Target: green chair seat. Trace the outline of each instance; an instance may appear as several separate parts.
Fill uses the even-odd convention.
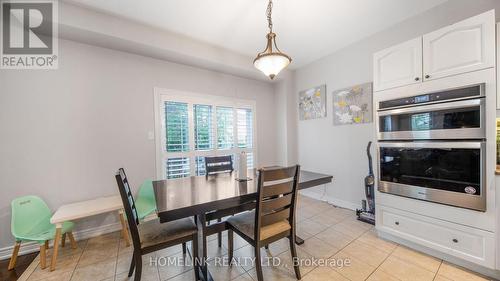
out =
[[[145,180],[141,185],[139,189],[137,197],[135,201],[135,205],[137,212],[139,220],[142,220],[149,215],[156,212],[156,203],[153,188],[152,180]]]
[[[53,240],[55,236],[56,230],[56,226],[51,224],[50,229],[44,224],[40,224],[40,228],[36,226],[29,232],[23,235],[16,237],[16,240],[21,241],[35,241],[41,244],[49,240]],[[62,234],[72,231],[74,227],[74,222],[64,222],[62,225]]]

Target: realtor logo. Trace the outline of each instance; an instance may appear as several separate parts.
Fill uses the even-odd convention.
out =
[[[2,39],[0,55],[0,68],[7,69],[56,69],[58,66],[58,58],[57,21],[58,12],[57,7],[57,0],[36,1],[4,0],[0,0],[1,18],[1,37]]]

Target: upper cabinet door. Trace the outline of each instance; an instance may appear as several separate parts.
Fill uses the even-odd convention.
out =
[[[423,71],[424,80],[430,80],[461,73],[468,72],[495,66],[495,17],[494,10],[490,11],[427,34],[423,36]]]
[[[374,90],[379,91],[387,89],[422,82],[422,40],[420,36],[419,38],[414,39],[378,52],[374,54]]]

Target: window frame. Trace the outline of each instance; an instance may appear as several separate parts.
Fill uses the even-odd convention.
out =
[[[157,179],[167,179],[166,162],[167,158],[185,157],[189,158],[190,172],[190,176],[196,176],[196,156],[219,156],[232,154],[236,155],[244,151],[248,153],[252,153],[253,159],[253,166],[258,168],[256,116],[257,115],[256,102],[252,100],[198,93],[154,87],[155,143],[155,167]],[[175,102],[188,103],[188,130],[189,150],[185,152],[166,152],[166,144],[165,103],[166,101]],[[194,109],[194,104],[208,105],[212,106],[211,118],[212,122],[212,150],[195,150]],[[233,108],[233,147],[229,149],[217,149],[217,129],[216,106]],[[237,109],[252,109],[252,148],[238,148],[237,123]],[[236,158],[234,165],[239,164]]]

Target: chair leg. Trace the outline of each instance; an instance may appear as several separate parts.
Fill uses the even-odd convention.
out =
[[[129,271],[128,276],[129,277],[131,277],[134,271],[135,267],[135,252],[132,257],[132,258]]]
[[[41,269],[45,269],[47,265],[46,262],[46,248],[45,243],[41,245],[40,246],[40,263]]]
[[[192,240],[192,251],[191,256],[192,258],[195,275],[195,279],[200,281],[199,268],[198,253],[199,249],[198,248],[198,238],[197,234],[194,234]]]
[[[221,248],[222,246],[222,232],[218,232],[218,247]],[[222,222],[222,220],[220,217],[218,220],[217,218],[217,222],[220,222],[218,223]]]
[[[184,255],[187,253],[187,246],[185,242],[183,243],[182,244],[182,251]]]
[[[296,261],[298,257],[297,255],[295,239],[295,235],[291,235],[289,238],[290,247],[294,269],[296,276],[297,280],[299,280],[301,279],[301,275],[299,265],[300,264],[294,261]]]
[[[142,257],[141,255],[137,255],[134,260],[135,260],[135,268],[136,266],[135,272],[134,281],[139,281],[141,280],[142,268]]]
[[[70,241],[72,249],[76,249],[77,247],[77,245],[73,235],[72,232],[68,232],[67,235]]]
[[[228,255],[230,266],[232,265],[233,255],[233,249],[234,245],[233,237],[234,239],[233,231],[229,229],[228,232]]]
[[[65,232],[62,236],[61,245],[64,249],[66,241],[66,236],[67,236]]]
[[[49,241],[47,241],[49,240],[45,241],[44,245],[46,250],[50,249],[49,248]]]
[[[19,251],[21,243],[20,241],[16,241],[15,245],[14,246],[13,252],[9,263],[8,268],[9,271],[14,269],[16,264]]]
[[[260,250],[260,246],[258,243],[254,245],[255,255],[255,267],[257,275],[258,281],[262,281],[264,280],[263,277],[262,266],[261,261]]]

